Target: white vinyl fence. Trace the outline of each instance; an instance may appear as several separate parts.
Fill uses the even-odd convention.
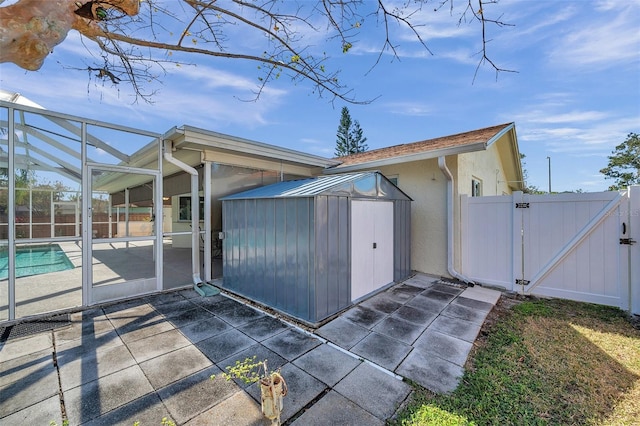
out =
[[[640,190],[640,186],[636,186],[623,193],[613,192],[542,195],[531,195],[517,192],[509,196],[471,197],[461,196],[461,227],[462,273],[475,282],[499,286],[509,290],[614,306],[640,314],[640,242]]]

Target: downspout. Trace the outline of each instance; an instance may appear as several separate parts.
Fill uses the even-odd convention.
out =
[[[453,176],[447,167],[445,156],[440,156],[438,159],[438,166],[447,179],[447,239],[447,267],[449,274],[453,277],[471,285],[476,284],[471,280],[455,270],[454,261],[454,203],[454,197]]]
[[[198,173],[196,169],[173,157],[172,152],[172,141],[168,140],[164,140],[163,152],[163,156],[165,160],[183,170],[191,175],[191,212],[192,218],[191,222],[192,232],[192,279],[195,286],[202,284],[202,280],[200,275],[199,244],[200,233],[199,224],[199,204],[198,181]]]

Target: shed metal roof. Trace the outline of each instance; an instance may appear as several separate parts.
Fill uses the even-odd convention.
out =
[[[231,195],[225,197],[220,200],[224,201],[229,200],[267,198],[308,197],[329,193],[336,190],[340,190],[344,192],[354,192],[346,189],[352,183],[355,187],[360,182],[367,180],[371,180],[376,181],[378,176],[385,180],[389,185],[393,186],[380,172],[367,172],[351,173],[323,176],[313,178],[281,182]],[[399,189],[394,186],[396,191],[402,194],[403,198],[411,199]],[[376,194],[382,192],[378,190]]]

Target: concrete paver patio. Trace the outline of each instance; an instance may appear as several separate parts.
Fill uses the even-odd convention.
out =
[[[252,356],[268,360],[269,369],[279,368],[289,387],[281,419],[285,424],[302,425],[383,425],[407,398],[412,389],[402,376],[436,392],[450,392],[457,386],[468,354],[484,320],[500,296],[499,292],[479,287],[463,288],[436,282],[435,278],[419,274],[349,309],[317,330],[309,331],[225,295],[201,298],[191,289],[156,295],[72,314],[72,324],[66,327],[0,343],[0,424],[37,424],[62,423],[63,412],[71,425],[89,424],[156,425],[165,417],[186,425],[270,425],[260,412],[259,386],[224,380],[222,373],[226,367]]]

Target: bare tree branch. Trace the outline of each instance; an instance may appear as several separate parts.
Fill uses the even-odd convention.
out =
[[[479,69],[485,64],[488,63],[495,71],[497,80],[500,72],[518,73],[515,70],[505,69],[498,66],[495,63],[489,56],[487,46],[491,40],[487,38],[487,24],[493,24],[499,27],[514,26],[501,21],[501,17],[494,19],[486,18],[485,13],[485,6],[488,4],[496,4],[498,0],[478,0],[478,7],[476,10],[473,5],[473,0],[468,0],[467,8],[465,12],[470,11],[474,19],[478,21],[481,25],[482,38],[482,48],[478,53],[481,57],[475,70],[473,80],[475,82]],[[462,19],[466,16],[464,13]]]
[[[369,103],[368,99],[359,101],[339,78],[340,70],[328,70],[329,54],[308,43],[304,36],[306,31],[324,35],[330,46],[332,41],[339,41],[341,53],[349,53],[364,25],[377,21],[382,27],[382,45],[372,68],[378,65],[385,53],[390,53],[394,59],[400,59],[395,30],[405,28],[426,52],[433,54],[419,28],[423,26],[426,7],[431,6],[436,11],[448,5],[452,14],[455,0],[407,0],[394,6],[389,0],[378,0],[374,3],[358,0],[332,0],[294,1],[264,0],[260,2],[245,0],[174,0],[167,2],[156,0],[59,0],[55,1],[19,0],[14,4],[0,8],[0,62],[13,62],[28,70],[38,70],[54,46],[63,41],[69,29],[75,29],[94,42],[101,53],[92,55],[97,63],[83,69],[98,72],[97,77],[114,85],[127,81],[137,98],[150,102],[155,91],[145,91],[145,84],[159,80],[166,71],[164,64],[184,64],[184,57],[200,58],[209,57],[257,62],[259,73],[254,100],[258,99],[267,85],[285,74],[295,82],[305,80],[313,84],[313,91],[319,95],[355,103]],[[514,71],[501,68],[490,57],[488,49],[488,25],[503,27],[508,25],[499,18],[488,17],[485,8],[498,0],[468,0],[459,21],[479,21],[482,48],[478,54],[482,55],[474,74],[474,82],[480,67],[488,63],[497,73]],[[252,43],[244,43],[240,38],[252,39]]]

